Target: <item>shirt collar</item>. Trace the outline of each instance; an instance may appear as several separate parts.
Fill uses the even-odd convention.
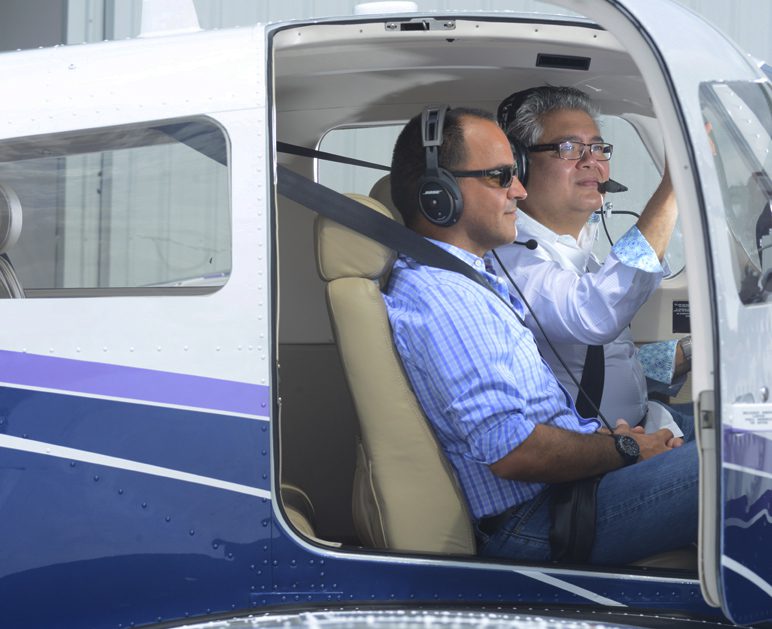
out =
[[[548,243],[554,243],[558,240],[558,235],[550,229],[528,215],[525,211],[518,209],[516,226],[517,224],[518,238],[522,240],[526,237],[532,237],[539,242]]]
[[[445,242],[425,237],[429,241],[468,264],[474,269],[480,272],[488,281],[494,291],[498,292],[503,299],[508,300],[514,308],[518,319],[521,323],[524,316],[524,308],[520,301],[511,297],[507,288],[506,281],[495,272],[494,259],[492,252],[488,252],[482,258],[466,250]],[[404,254],[400,254],[401,258],[405,258]]]
[[[600,216],[593,213],[580,231],[578,240],[568,234],[558,234],[521,210],[518,215],[518,235],[520,239],[533,238],[543,246],[553,249],[576,268],[577,272],[584,272],[592,255],[592,249],[597,239]]]
[[[470,265],[476,270],[482,272],[486,272],[486,259],[478,256],[466,250],[445,242],[429,238],[425,238],[429,241]],[[486,257],[490,255],[486,253]]]

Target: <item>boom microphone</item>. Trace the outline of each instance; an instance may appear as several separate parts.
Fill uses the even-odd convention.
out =
[[[602,182],[598,185],[598,189],[601,194],[610,193],[624,192],[628,190],[628,188],[622,184],[611,179],[606,180],[608,181]]]
[[[537,241],[533,239],[529,239],[529,240],[522,242],[518,241],[514,241],[513,244],[524,246],[528,249],[532,250],[536,249],[538,245]]]

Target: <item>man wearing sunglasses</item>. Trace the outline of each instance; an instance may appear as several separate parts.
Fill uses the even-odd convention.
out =
[[[603,189],[609,179],[613,146],[602,139],[597,122],[598,111],[586,94],[574,88],[546,86],[518,92],[506,99],[499,108],[499,120],[515,147],[527,158],[527,198],[522,204],[518,228],[520,241],[532,239],[539,244],[534,250],[510,244],[497,250],[503,265],[531,305],[541,328],[532,316],[527,320],[544,356],[575,401],[582,416],[596,416],[595,404],[611,420],[624,416],[633,426],[644,423],[648,432],[665,427],[677,438],[693,436],[693,419],[684,406],[679,410],[648,399],[646,380],[670,383],[675,374],[682,375],[688,367],[684,354],[689,344],[677,345],[675,341],[647,345],[638,352],[628,326],[636,312],[656,288],[663,275],[662,260],[676,220],[676,203],[667,171],[636,225],[618,241],[602,266],[592,254],[604,194]]]
[[[492,115],[477,110],[453,108],[428,125],[418,115],[405,126],[394,147],[391,171],[391,197],[408,227],[478,271],[483,285],[459,272],[424,264],[400,254],[383,293],[396,349],[417,398],[457,476],[473,515],[479,554],[537,561],[563,558],[550,543],[550,505],[559,484],[602,476],[597,485],[597,509],[590,514],[590,543],[569,558],[600,564],[621,564],[693,543],[697,534],[697,455],[694,442],[673,449],[669,430],[644,435],[624,422],[604,429],[596,418],[580,418],[569,396],[540,355],[533,336],[525,324],[523,302],[509,294],[506,283],[493,272],[491,250],[516,239],[517,204],[527,197],[517,177],[509,141]],[[445,195],[454,201],[451,213],[435,197]],[[440,127],[438,142],[428,131]]]

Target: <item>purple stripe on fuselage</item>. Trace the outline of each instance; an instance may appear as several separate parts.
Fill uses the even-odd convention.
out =
[[[153,370],[0,350],[0,381],[18,385],[81,394],[130,399],[138,401],[215,410],[226,412],[254,415],[269,415],[269,387],[260,385]]]

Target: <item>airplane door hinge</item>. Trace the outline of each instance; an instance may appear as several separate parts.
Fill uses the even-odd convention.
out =
[[[700,429],[711,430],[715,428],[715,396],[713,390],[707,390],[699,393],[697,404],[697,410]]]

